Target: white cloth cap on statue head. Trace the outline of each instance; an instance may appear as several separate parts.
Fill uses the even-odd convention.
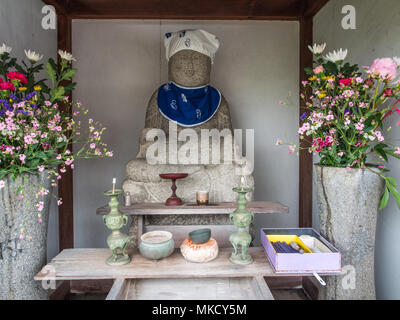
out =
[[[211,58],[211,62],[213,63],[215,54],[219,47],[219,42],[218,38],[214,35],[204,30],[199,29],[197,30],[184,30],[175,32],[165,33],[164,43],[166,51],[166,55],[167,61],[176,53],[182,50],[193,50],[199,52],[208,56]]]

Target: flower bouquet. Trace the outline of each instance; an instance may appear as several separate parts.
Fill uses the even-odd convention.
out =
[[[365,168],[381,176],[385,181],[385,188],[380,203],[380,210],[388,204],[389,193],[393,195],[400,209],[400,194],[397,189],[397,184],[394,178],[384,175],[389,171],[385,166],[390,157],[400,158],[400,148],[384,137],[384,121],[389,117],[400,112],[398,105],[400,101],[400,81],[396,79],[400,63],[400,58],[386,58],[376,59],[371,66],[364,66],[362,72],[357,64],[352,65],[344,61],[347,55],[347,50],[332,51],[325,56],[321,55],[325,48],[325,44],[319,45],[314,44],[310,49],[314,55],[313,68],[304,69],[310,78],[302,83],[304,90],[299,94],[305,103],[306,112],[301,115],[301,125],[298,131],[299,139],[308,142],[308,152],[319,155],[321,165],[334,167],[353,168]],[[295,153],[297,146],[289,143],[289,153]],[[374,159],[376,163],[368,163],[367,158]],[[282,145],[282,141],[278,139],[276,145]]]
[[[57,181],[61,179],[67,168],[74,169],[74,161],[78,158],[109,157],[113,154],[101,140],[105,128],[98,122],[88,118],[88,135],[82,133],[81,122],[74,119],[80,113],[87,114],[87,110],[78,102],[73,101],[68,97],[76,85],[72,80],[77,70],[72,67],[72,63],[75,59],[70,53],[59,51],[60,58],[59,67],[51,57],[44,65],[39,63],[43,56],[29,50],[25,52],[28,61],[18,64],[17,59],[10,56],[11,48],[3,44],[0,48],[0,189],[5,188],[7,179],[14,180],[23,175],[26,180],[28,174],[47,173],[52,186],[57,186]],[[38,185],[36,196],[36,203],[31,204],[37,208],[38,221],[42,222],[43,198],[51,191]],[[20,199],[24,199],[24,187],[20,186],[16,191]],[[43,74],[42,69],[48,77],[37,81],[36,77]],[[72,153],[69,146],[78,144],[79,148]],[[25,230],[22,225],[20,238],[25,237]],[[62,199],[58,199],[58,205],[62,205]]]

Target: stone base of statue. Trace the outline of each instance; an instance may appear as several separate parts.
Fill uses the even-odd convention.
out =
[[[124,192],[129,191],[134,202],[160,203],[164,203],[171,193],[171,185],[170,181],[160,178],[159,173],[173,173],[186,172],[190,175],[184,179],[176,180],[177,190],[177,195],[181,198],[184,203],[196,203],[196,191],[203,190],[209,191],[209,202],[234,202],[237,198],[237,194],[231,189],[240,184],[240,176],[235,173],[235,165],[169,165],[148,165],[145,159],[134,159],[127,164],[127,174],[128,178],[124,181],[123,186]],[[227,215],[180,215],[162,216],[152,215],[145,218],[145,225],[224,225],[232,223]],[[129,234],[132,235],[131,240],[130,247],[137,247],[137,239],[136,235],[138,230],[137,218],[133,217]],[[253,187],[254,181],[252,176],[246,176],[247,184]],[[252,200],[252,192],[248,196],[248,200]],[[254,236],[252,228],[251,232]]]

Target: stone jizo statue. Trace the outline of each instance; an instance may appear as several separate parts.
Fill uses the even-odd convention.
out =
[[[135,159],[129,161],[126,167],[127,178],[122,186],[125,192],[129,191],[133,202],[164,202],[170,195],[170,182],[159,178],[159,173],[174,173],[181,172],[190,174],[187,178],[178,181],[178,196],[186,202],[196,202],[196,191],[207,190],[210,194],[210,202],[234,201],[236,197],[231,188],[240,184],[239,165],[234,159],[232,163],[224,163],[223,158],[219,164],[213,164],[211,154],[209,163],[205,163],[200,160],[203,149],[199,150],[198,156],[187,165],[170,161],[168,154],[166,163],[151,165],[146,159],[146,153],[154,141],[147,141],[146,135],[151,130],[156,128],[164,130],[167,140],[167,152],[171,146],[168,144],[170,125],[174,124],[178,134],[183,130],[190,128],[195,130],[198,135],[200,145],[200,134],[202,129],[216,129],[220,132],[227,132],[232,133],[232,126],[228,103],[220,91],[210,85],[211,68],[214,61],[215,54],[219,47],[219,40],[213,35],[203,30],[188,30],[171,33],[167,33],[164,40],[166,55],[168,62],[168,82],[156,89],[150,99],[146,112],[145,127],[142,131],[139,146],[139,151]],[[174,216],[164,217],[158,216],[148,217],[146,223],[166,225],[171,224],[229,224],[228,217],[208,216]],[[218,144],[221,151],[221,159],[224,155],[223,147],[226,140],[222,139],[217,141],[210,139],[210,150]],[[254,184],[253,177],[249,174],[246,178],[247,185],[253,189]],[[135,220],[131,229],[131,233],[136,233]],[[238,153],[232,143],[232,154]],[[186,142],[178,141],[178,148]]]

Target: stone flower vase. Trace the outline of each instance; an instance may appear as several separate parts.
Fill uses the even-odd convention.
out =
[[[320,221],[320,232],[342,253],[342,267],[346,274],[338,276],[326,277],[327,286],[320,291],[320,299],[375,299],[374,260],[375,235],[378,209],[384,186],[384,180],[374,173],[366,169],[348,169],[315,165],[315,177],[318,206]]]
[[[0,300],[9,299],[18,299],[22,300],[31,299],[47,299],[48,296],[40,281],[34,281],[35,274],[39,272],[46,262],[47,238],[47,233],[50,199],[51,195],[51,184],[48,178],[48,172],[45,171],[37,174],[25,174],[19,177],[13,182],[8,175],[3,179],[5,182],[5,187],[0,190]],[[36,205],[39,201],[43,201],[44,206],[41,212],[42,216],[42,223],[38,223],[38,209]],[[49,195],[41,196],[38,200],[35,196],[40,189],[40,186],[50,190]],[[31,240],[26,238],[20,239],[20,231],[23,226],[25,229],[26,235],[31,236]],[[24,198],[20,199],[17,192],[19,186],[24,186]]]

